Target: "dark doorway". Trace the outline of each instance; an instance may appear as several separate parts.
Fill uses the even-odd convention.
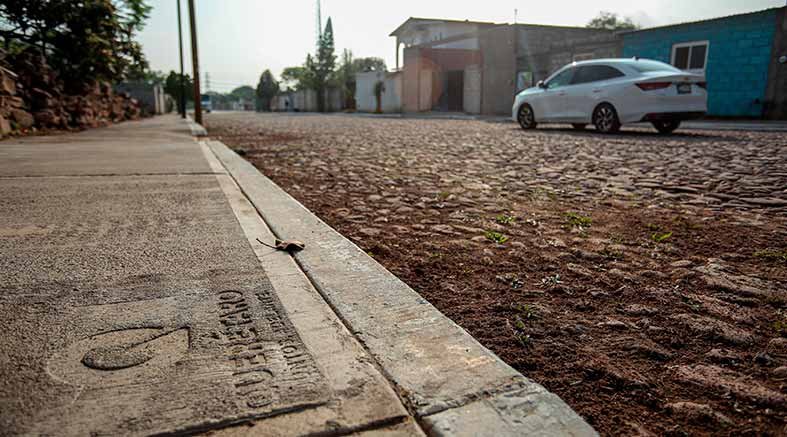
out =
[[[439,100],[437,110],[451,112],[463,112],[463,106],[464,76],[464,71],[460,70],[458,71],[448,71],[443,74],[442,93]]]

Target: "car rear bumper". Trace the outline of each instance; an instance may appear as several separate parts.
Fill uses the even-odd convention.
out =
[[[681,121],[701,118],[707,113],[704,111],[689,111],[687,112],[668,112],[648,113],[644,115],[640,121],[644,122],[663,121]]]

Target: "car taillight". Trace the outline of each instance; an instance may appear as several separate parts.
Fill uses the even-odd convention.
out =
[[[652,82],[648,83],[637,83],[636,85],[644,91],[649,91],[667,88],[673,84],[670,82]]]
[[[700,87],[704,89],[707,89],[707,83],[705,82],[699,82],[695,84],[698,85]]]

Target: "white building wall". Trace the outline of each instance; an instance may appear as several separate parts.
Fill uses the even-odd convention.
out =
[[[381,108],[383,112],[401,112],[402,86],[401,73],[367,72],[356,74],[356,92],[355,97],[357,110],[360,112],[375,112],[377,108],[377,100],[374,92],[375,84],[382,81],[385,89],[381,101]]]

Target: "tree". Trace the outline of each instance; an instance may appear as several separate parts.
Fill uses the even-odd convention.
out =
[[[316,59],[312,59],[311,55],[307,57],[306,67],[310,74],[305,79],[313,81],[313,88],[317,93],[318,110],[323,113],[325,109],[325,91],[334,72],[336,60],[335,51],[334,37],[331,18],[329,16],[325,30],[319,40],[319,45]]]
[[[358,58],[353,61],[353,69],[357,72],[368,72],[372,71],[385,72],[387,71],[387,67],[385,62],[382,58],[372,57],[367,57],[365,58]]]
[[[356,90],[356,74],[362,72],[368,72],[372,71],[385,72],[387,69],[384,59],[372,57],[354,59],[351,51],[345,49],[342,55],[342,61],[336,73],[335,78],[336,85],[340,87],[345,97],[344,107],[350,109],[355,109],[356,103],[354,98]]]
[[[374,93],[376,98],[376,113],[382,113],[382,96],[385,91],[385,87],[384,82],[380,81],[375,83],[374,89]]]
[[[160,71],[144,70],[140,71],[133,72],[128,75],[128,79],[130,80],[149,83],[150,84],[164,84],[168,76],[164,73]]]
[[[164,91],[175,99],[180,110],[181,103],[181,89],[180,74],[173,71],[171,71],[164,81]],[[193,101],[193,83],[188,74],[183,74],[185,93],[185,101],[188,102]]]
[[[288,67],[283,70],[281,76],[281,84],[288,89],[300,90],[309,88],[308,77],[307,79],[308,74],[304,66],[296,66],[292,67]]]
[[[344,106],[347,109],[355,109],[356,105],[354,96],[356,87],[354,59],[351,50],[345,49],[342,54],[342,61],[336,73],[336,83],[341,89],[345,99]]]
[[[631,18],[621,18],[618,14],[606,11],[601,11],[598,16],[592,19],[587,25],[588,28],[604,29],[611,30],[631,30],[638,29],[640,26],[632,22]]]
[[[274,77],[270,70],[265,70],[261,75],[256,89],[257,105],[257,109],[260,111],[271,111],[271,99],[279,93],[279,84]]]
[[[232,99],[239,100],[241,99],[249,101],[253,101],[255,97],[255,90],[253,87],[246,85],[235,88],[228,94]]]
[[[141,47],[134,39],[137,33],[142,29],[151,9],[144,0],[4,0],[0,5],[0,33],[6,50],[20,51],[32,48],[38,51],[59,74],[70,91],[80,91],[84,85],[96,80],[117,81],[126,77],[129,73],[146,71],[147,65]]]

